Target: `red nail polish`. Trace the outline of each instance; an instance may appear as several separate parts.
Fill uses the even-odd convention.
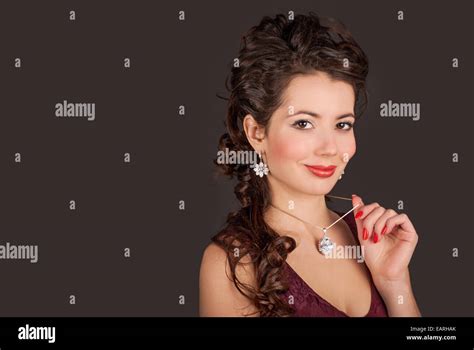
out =
[[[374,243],[377,243],[379,240],[378,234],[375,232],[373,234],[373,239]]]
[[[355,219],[356,219],[360,218],[363,214],[363,211],[359,211],[359,213],[358,211],[355,217]]]
[[[364,228],[363,231],[363,240],[367,240],[368,238],[368,232],[366,228]]]
[[[381,233],[381,235],[384,235],[386,232],[387,228],[385,225]]]

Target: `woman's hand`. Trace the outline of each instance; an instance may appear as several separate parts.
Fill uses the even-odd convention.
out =
[[[359,240],[363,249],[365,263],[369,269],[374,280],[390,283],[397,283],[407,280],[408,272],[408,266],[415,248],[418,240],[418,236],[410,220],[406,214],[399,214],[391,209],[386,209],[382,207],[377,203],[373,203],[365,205],[360,197],[353,195],[352,201],[354,206],[361,203],[354,211],[355,220],[357,225]]]
[[[360,197],[353,195],[353,205],[361,204],[354,211],[355,219],[358,231],[358,235],[363,251],[365,262],[370,271],[374,283],[385,302],[389,316],[406,316],[417,317],[421,316],[411,286],[408,266],[417,243],[418,236],[411,222],[406,214],[399,214],[391,209],[386,209],[375,203],[364,205]]]

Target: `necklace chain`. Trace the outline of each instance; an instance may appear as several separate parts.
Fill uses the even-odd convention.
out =
[[[334,248],[334,244],[327,235],[327,231],[334,225],[341,220],[361,204],[358,204],[351,209],[327,227],[322,227],[315,225],[309,223],[304,220],[281,209],[277,207],[270,203],[271,206],[280,211],[304,223],[322,230],[324,235],[317,245],[319,252],[325,255],[331,252]],[[347,200],[353,200],[349,198],[327,195],[329,197]]]
[[[280,211],[304,223],[317,228],[323,231],[324,235],[325,235],[328,230],[334,225],[341,220],[347,215],[359,206],[361,204],[358,204],[351,209],[342,216],[340,217],[334,222],[327,227],[322,227],[309,223],[302,219],[279,208],[275,206],[272,204],[270,204],[271,206]],[[326,196],[329,197],[347,200],[352,200],[351,198],[341,197],[329,195]]]

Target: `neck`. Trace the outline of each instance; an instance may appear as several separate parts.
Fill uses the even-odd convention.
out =
[[[271,203],[276,209],[270,206],[266,214],[266,218],[275,229],[282,228],[285,230],[303,230],[314,231],[316,227],[327,227],[334,222],[334,216],[327,207],[324,194],[318,195],[308,194],[299,192],[292,189],[283,184],[272,177],[268,177],[271,191]],[[313,226],[309,227],[305,223]]]

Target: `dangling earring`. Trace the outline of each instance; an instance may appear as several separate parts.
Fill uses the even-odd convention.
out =
[[[341,180],[342,178],[343,173],[344,175],[344,169],[338,179]]]
[[[252,164],[251,167],[255,172],[257,176],[263,177],[264,175],[268,175],[269,171],[267,164],[264,163],[262,157],[260,153],[258,153],[260,160],[261,161],[257,164]]]

